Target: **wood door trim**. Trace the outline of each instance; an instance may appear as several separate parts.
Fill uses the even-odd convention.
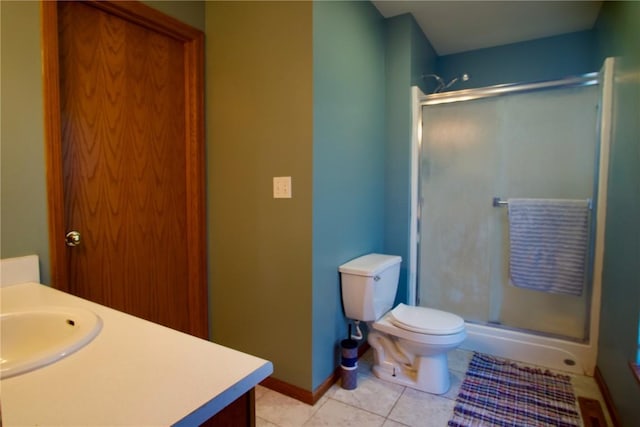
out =
[[[198,38],[203,39],[203,34],[201,31],[191,27],[144,4],[136,1],[123,1],[85,0],[85,3],[92,6],[136,24],[140,25],[152,30],[174,38],[181,41],[190,41]]]
[[[62,151],[60,103],[59,70],[58,25],[57,2],[41,1],[42,31],[43,91],[46,168],[50,258],[51,268],[51,286],[64,291],[69,291],[67,260],[64,240],[65,230],[62,158]]]
[[[116,15],[121,18],[161,33],[183,42],[184,50],[185,83],[186,165],[187,227],[184,238],[188,241],[188,283],[189,319],[191,334],[208,339],[208,298],[206,268],[205,187],[204,154],[204,33],[138,2],[91,1],[87,4]],[[42,27],[42,46],[47,192],[51,277],[52,287],[69,292],[69,278],[67,249],[63,239],[66,232],[65,227],[64,198],[60,103],[60,82],[58,32],[58,1],[42,0],[41,5]]]

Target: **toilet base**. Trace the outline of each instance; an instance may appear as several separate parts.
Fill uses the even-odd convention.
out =
[[[373,366],[372,370],[375,376],[382,380],[410,387],[425,392],[433,394],[444,394],[450,389],[450,378],[446,354],[437,354],[439,355],[416,357],[412,365],[399,364],[395,361],[383,360]]]

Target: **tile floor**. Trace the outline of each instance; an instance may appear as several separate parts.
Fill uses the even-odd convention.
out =
[[[371,426],[394,427],[399,426],[444,427],[451,417],[458,391],[473,353],[468,351],[458,349],[449,353],[449,366],[451,374],[451,388],[446,394],[437,396],[380,380],[373,375],[371,371],[373,357],[371,349],[359,360],[357,389],[349,391],[342,389],[339,382],[333,385],[315,405],[309,405],[261,386],[256,387],[256,427],[328,426],[333,427],[349,426],[366,427]],[[571,374],[575,395],[598,399],[607,418],[608,426],[612,425],[599,389],[593,378]]]

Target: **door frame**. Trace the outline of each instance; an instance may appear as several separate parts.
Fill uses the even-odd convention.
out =
[[[204,36],[202,32],[141,3],[134,1],[90,1],[84,3],[182,42],[184,47],[185,87],[185,126],[187,222],[184,238],[189,242],[187,248],[188,276],[186,291],[188,295],[190,333],[203,338],[208,338],[208,297],[206,267],[205,182],[204,145]],[[66,233],[64,199],[60,97],[60,82],[58,31],[58,1],[41,0],[44,116],[49,240],[52,287],[66,292],[70,291],[68,252],[64,239]]]

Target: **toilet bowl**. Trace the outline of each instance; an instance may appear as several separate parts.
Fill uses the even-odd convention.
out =
[[[435,394],[442,394],[447,392],[450,386],[450,378],[448,368],[447,353],[460,345],[466,337],[463,319],[453,314],[428,308],[408,306],[401,304],[370,325],[369,344],[375,349],[373,372],[378,378]],[[406,323],[406,317],[410,317],[410,322]]]
[[[400,304],[393,308],[398,282],[401,257],[378,254],[369,254],[350,261],[338,267],[342,278],[343,305],[347,317],[354,320],[367,322],[369,329],[368,342],[374,350],[374,364],[372,371],[378,378],[434,394],[445,394],[450,386],[447,357],[447,352],[459,346],[466,337],[464,319],[454,314],[429,308],[411,306]]]

